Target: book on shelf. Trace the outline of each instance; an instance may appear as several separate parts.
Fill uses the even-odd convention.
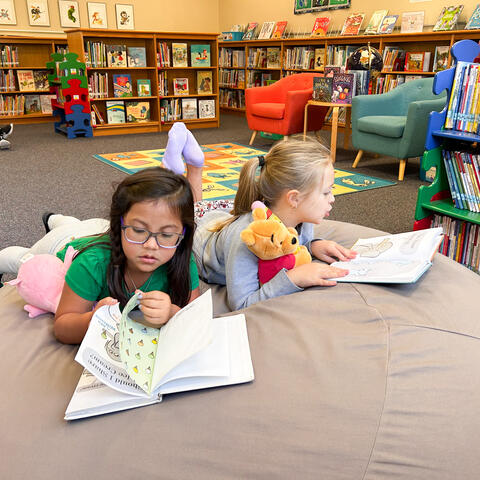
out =
[[[433,31],[439,31],[452,30],[455,28],[458,18],[461,13],[463,9],[463,5],[458,5],[454,6],[444,6],[433,28]]]
[[[443,238],[443,228],[435,228],[358,240],[351,248],[358,253],[356,258],[347,262],[333,262],[332,266],[346,269],[350,272],[342,278],[334,278],[338,282],[381,283],[415,283],[432,265],[433,258]]]
[[[35,91],[35,84],[33,70],[17,70],[17,77],[19,89],[21,91]]]
[[[406,52],[405,57],[405,71],[418,71],[422,72],[425,71],[429,71],[430,60],[431,56],[431,52]]]
[[[198,118],[197,109],[197,99],[195,98],[183,98],[182,101],[182,119],[196,119]]]
[[[276,47],[267,47],[267,65],[266,63],[267,68],[280,68],[280,48]]]
[[[52,114],[53,111],[52,106],[52,100],[56,100],[56,95],[52,94],[48,94],[44,95],[40,95],[40,99],[41,111],[44,114]]]
[[[433,67],[433,72],[441,71],[446,69],[448,65],[449,49],[450,47],[447,45],[437,45],[435,48]]]
[[[382,25],[383,20],[387,14],[389,10],[376,10],[372,15],[365,29],[364,34],[367,35],[375,34],[379,33],[380,26]]]
[[[188,78],[173,78],[174,95],[188,95],[189,93],[189,89]]]
[[[165,42],[158,42],[157,47],[158,45],[157,52],[157,66],[161,68],[169,67],[171,66],[170,53],[170,49],[169,45]]]
[[[258,36],[258,39],[270,39],[272,33],[275,26],[276,22],[264,22],[262,25],[260,32]]]
[[[401,19],[401,33],[418,33],[423,31],[424,22],[424,18],[425,12],[423,11],[417,11],[413,12],[403,12]]]
[[[127,51],[125,45],[109,45],[107,48],[107,61],[108,67],[127,67]]]
[[[365,16],[365,13],[355,13],[351,14],[346,18],[341,31],[341,35],[358,35]]]
[[[326,48],[315,48],[314,53],[314,69],[317,70],[322,70],[324,69],[325,49]]]
[[[147,101],[127,101],[125,105],[126,113],[126,121],[129,123],[147,122],[150,121],[150,103]]]
[[[197,71],[197,94],[212,94],[213,90],[212,86],[213,84],[212,75],[212,71]]]
[[[33,73],[35,88],[35,90],[40,91],[49,91],[49,83],[48,79],[49,71],[47,70],[34,70]]]
[[[128,67],[147,67],[146,54],[146,47],[133,47],[127,46],[127,59]]]
[[[103,116],[99,110],[96,104],[92,103],[91,106],[93,112],[95,113],[96,117],[100,123],[101,124],[105,124],[105,120]]]
[[[188,67],[188,63],[187,44],[185,43],[172,43],[172,67]]]
[[[40,95],[25,95],[25,112],[27,115],[30,114],[34,114],[41,113],[41,106]]]
[[[249,22],[246,29],[242,37],[242,40],[251,40],[255,38],[255,32],[258,26],[258,22]]]
[[[396,22],[399,16],[400,15],[386,15],[383,19],[378,31],[379,34],[391,34],[393,31],[395,27]]]
[[[321,36],[325,36],[327,33],[330,22],[330,18],[328,17],[317,17],[314,22],[313,28],[312,31],[311,36],[316,37]]]
[[[478,4],[475,8],[469,19],[466,24],[465,29],[480,29],[480,4]]]
[[[191,54],[191,67],[207,67],[211,66],[210,49],[210,44],[193,44],[190,46]]]
[[[270,38],[273,39],[279,39],[283,38],[287,25],[287,21],[277,21],[275,25]]]
[[[133,96],[133,90],[131,76],[130,74],[113,74],[113,89],[114,97],[128,97]]]
[[[352,96],[361,95],[367,95],[369,90],[370,80],[370,71],[366,70],[360,70],[356,71],[347,72],[353,74],[354,78],[354,85],[352,93]],[[403,79],[403,76],[400,77]]]
[[[141,320],[141,312],[134,309],[138,295],[133,295],[121,314],[118,305],[101,307],[94,315],[75,358],[85,369],[76,388],[65,413],[65,420],[71,420],[144,406],[160,402],[165,394],[250,382],[254,377],[245,319],[243,314],[213,319],[211,294],[209,290],[177,313],[161,328],[147,327],[135,320]]]
[[[215,100],[213,99],[199,99],[198,102],[198,117],[201,118],[215,118]]]
[[[313,77],[313,100],[323,102],[332,102],[333,82],[333,77]]]
[[[347,104],[351,104],[354,87],[354,75],[350,73],[340,73],[333,76],[332,97],[332,103]]]
[[[106,103],[107,120],[108,124],[118,124],[122,123],[122,124],[126,122],[125,115],[125,105],[124,101],[108,100]]]
[[[334,66],[328,65],[324,67],[324,73],[325,77],[332,77],[332,78],[336,75],[340,74],[342,70],[342,68],[338,66]]]
[[[137,92],[138,96],[151,96],[151,83],[150,79],[137,79]]]

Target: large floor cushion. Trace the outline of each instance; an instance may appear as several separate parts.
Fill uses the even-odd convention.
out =
[[[385,137],[396,138],[402,138],[406,123],[406,116],[366,116],[358,119],[358,130],[367,133],[371,133]]]
[[[251,114],[261,117],[275,119],[283,119],[285,111],[285,104],[281,103],[256,103],[251,106]]]

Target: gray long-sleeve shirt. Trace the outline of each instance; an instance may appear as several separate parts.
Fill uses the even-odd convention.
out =
[[[260,287],[258,277],[258,259],[246,246],[241,239],[240,234],[254,219],[250,213],[241,216],[236,220],[218,232],[212,232],[207,229],[210,225],[231,217],[228,213],[215,211],[207,214],[200,220],[195,233],[193,250],[197,260],[200,277],[206,282],[227,285],[227,299],[229,306],[232,310],[237,310],[248,306],[259,301],[304,290],[296,285],[287,277],[286,269],[280,270],[275,277]],[[303,223],[297,229],[299,236],[299,243],[306,246],[310,252],[310,243],[313,238],[313,224]]]

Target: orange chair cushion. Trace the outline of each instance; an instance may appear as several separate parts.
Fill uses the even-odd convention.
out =
[[[283,119],[285,111],[285,104],[281,103],[256,103],[251,106],[251,114],[261,117],[273,119]]]

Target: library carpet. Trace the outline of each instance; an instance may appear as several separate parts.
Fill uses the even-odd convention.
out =
[[[205,165],[203,171],[203,200],[230,199],[234,198],[237,189],[239,173],[243,164],[249,159],[265,153],[265,151],[235,143],[203,144],[202,149],[205,154]],[[162,166],[162,159],[165,149],[150,150],[92,155],[97,159],[126,173],[132,174],[141,169],[154,166]],[[333,190],[334,195],[338,195],[357,192],[370,189],[394,185],[394,182],[347,171],[335,169],[335,182]]]

